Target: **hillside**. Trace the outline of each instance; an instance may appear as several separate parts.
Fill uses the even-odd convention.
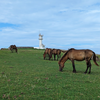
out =
[[[11,100],[16,100],[14,99],[23,100],[69,100],[99,100],[100,98],[100,67],[96,66],[91,60],[92,64],[92,67],[91,74],[84,74],[84,72],[86,69],[86,62],[84,61],[81,62],[75,61],[75,65],[76,67],[77,73],[72,73],[72,65],[70,61],[66,61],[65,66],[63,70],[63,72],[59,72],[59,70],[58,61],[50,60],[43,60],[43,56],[44,50],[39,50],[31,48],[29,49],[18,49],[18,54],[14,52],[15,53],[11,53],[11,51],[7,50],[0,50],[0,100],[8,99]],[[100,66],[100,62],[96,62],[99,64]]]

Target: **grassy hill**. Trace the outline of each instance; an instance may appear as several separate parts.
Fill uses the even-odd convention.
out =
[[[66,61],[65,66],[65,67],[63,70],[63,72],[59,72],[59,70],[58,61],[48,60],[43,60],[43,54],[44,50],[28,49],[19,49],[18,51],[19,53],[18,54],[14,53],[10,53],[12,52],[8,50],[0,50],[0,100],[7,100],[5,99],[12,100],[58,100],[100,100],[100,67],[96,66],[91,60],[92,64],[91,74],[84,74],[84,72],[86,69],[86,63],[85,61],[79,62],[76,61],[75,64],[77,72],[78,73],[72,73],[72,65],[70,61]],[[100,66],[100,62],[96,62],[99,64]]]

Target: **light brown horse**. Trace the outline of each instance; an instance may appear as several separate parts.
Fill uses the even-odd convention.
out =
[[[61,57],[61,50],[59,49],[53,49],[51,53],[52,53],[53,56],[54,54],[54,61],[55,59],[56,54],[57,56],[57,61],[60,55]]]
[[[16,54],[18,50],[17,49],[16,45],[10,45],[9,49],[10,49],[13,54],[13,51],[15,48]]]
[[[59,71],[63,71],[62,70],[64,66],[64,64],[68,59],[71,60],[73,68],[73,72],[75,73],[76,71],[75,67],[74,60],[81,61],[86,60],[87,68],[85,72],[83,73],[87,73],[88,67],[89,69],[89,73],[91,73],[91,62],[90,61],[92,56],[93,56],[93,60],[95,64],[95,65],[99,66],[96,62],[96,54],[92,51],[88,49],[84,50],[77,50],[72,48],[68,50],[62,57],[59,61],[58,63],[59,65]]]
[[[51,51],[53,51],[49,48],[46,48],[46,49],[43,55],[45,61],[46,55],[50,56],[49,57],[49,61],[51,57],[52,59]]]

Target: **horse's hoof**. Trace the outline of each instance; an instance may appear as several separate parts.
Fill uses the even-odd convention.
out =
[[[73,71],[73,73],[76,73],[76,71]]]
[[[62,71],[60,68],[59,71]]]
[[[73,70],[73,73],[76,73],[76,70]]]

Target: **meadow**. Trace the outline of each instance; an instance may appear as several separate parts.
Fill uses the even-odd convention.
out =
[[[63,72],[59,72],[59,70],[58,61],[48,60],[44,60],[43,57],[44,50],[30,49],[18,49],[18,54],[14,52],[15,53],[11,53],[11,51],[7,50],[0,50],[0,100],[100,100],[100,66],[99,67],[94,64],[92,60],[91,61],[92,63],[91,74],[84,74],[84,72],[86,69],[86,62],[84,61],[81,62],[75,61],[75,64],[77,73],[73,73],[72,70],[72,63],[68,60],[67,62],[66,60],[65,66],[63,70]],[[100,64],[99,60],[97,63],[100,65]]]

